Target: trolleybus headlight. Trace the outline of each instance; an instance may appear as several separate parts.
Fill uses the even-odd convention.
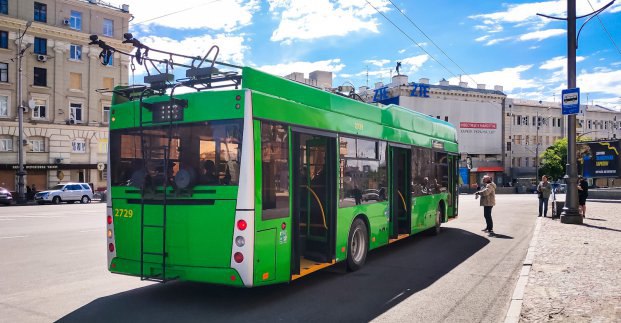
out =
[[[239,263],[243,262],[244,258],[243,254],[241,252],[237,252],[234,254],[234,258],[235,262]]]
[[[245,238],[241,236],[237,236],[235,239],[235,244],[239,247],[243,247],[245,244]]]
[[[110,252],[114,252],[115,248],[113,243],[109,243],[109,246],[108,247]]]
[[[242,219],[237,222],[237,228],[242,231],[246,229],[247,227],[247,223],[246,221]]]

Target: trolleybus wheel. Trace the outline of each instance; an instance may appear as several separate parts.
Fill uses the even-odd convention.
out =
[[[355,271],[361,268],[364,264],[366,259],[368,248],[368,231],[363,219],[357,218],[353,222],[349,232],[348,243],[347,269],[350,271]]]

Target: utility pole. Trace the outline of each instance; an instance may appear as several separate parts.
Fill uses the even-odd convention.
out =
[[[561,217],[561,222],[569,224],[582,224],[583,220],[578,211],[577,173],[576,146],[576,115],[571,113],[568,117],[568,150],[566,170],[568,179],[567,186],[566,200]],[[568,53],[567,57],[568,61],[568,89],[576,88],[576,51],[577,47],[576,30],[576,0],[567,0],[567,46]]]
[[[535,178],[538,182],[539,180],[539,127],[541,126],[541,122],[539,119],[539,111],[537,111],[537,131],[535,135]]]
[[[24,176],[27,174],[24,167],[24,130],[23,128],[24,112],[22,86],[23,71],[22,70],[22,62],[24,53],[31,44],[29,43],[22,49],[22,42],[27,30],[31,26],[32,22],[28,21],[23,32],[18,31],[17,55],[18,73],[17,84],[18,118],[18,129],[19,133],[18,154],[18,161],[19,165],[17,173],[18,181],[18,185],[17,189],[18,195],[17,203],[22,204],[26,203],[25,189]]]

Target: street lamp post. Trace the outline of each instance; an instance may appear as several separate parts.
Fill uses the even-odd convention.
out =
[[[24,32],[18,31],[20,35],[18,38],[17,55],[18,72],[17,85],[18,117],[18,129],[19,133],[18,154],[18,159],[19,167],[17,172],[18,180],[18,185],[17,189],[18,195],[17,203],[22,204],[26,203],[25,188],[24,177],[26,173],[24,166],[24,133],[23,129],[24,109],[23,103],[22,82],[23,75],[22,72],[22,61],[24,53],[31,44],[29,43],[22,49],[22,42],[27,30],[31,26],[32,22],[28,20]]]
[[[536,114],[536,136],[535,140],[536,144],[535,151],[535,159],[536,177],[536,181],[539,181],[539,144],[540,146],[539,137],[539,131],[541,124],[539,116],[539,111],[537,111]]]
[[[578,211],[577,173],[576,148],[576,114],[568,114],[568,148],[567,163],[566,167],[568,180],[567,186],[566,201],[561,218],[561,223],[574,224],[582,224],[583,220]],[[576,0],[567,0],[567,25],[568,75],[568,89],[576,88],[576,51],[577,47],[576,30]]]

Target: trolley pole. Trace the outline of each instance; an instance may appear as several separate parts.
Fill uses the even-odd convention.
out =
[[[567,137],[568,139],[568,149],[566,170],[567,174],[567,183],[566,201],[560,218],[562,223],[573,224],[582,224],[583,220],[578,211],[577,172],[576,147],[576,115],[571,113],[568,117]],[[577,47],[576,30],[576,0],[567,0],[567,30],[568,88],[571,89],[576,88],[576,51]]]

